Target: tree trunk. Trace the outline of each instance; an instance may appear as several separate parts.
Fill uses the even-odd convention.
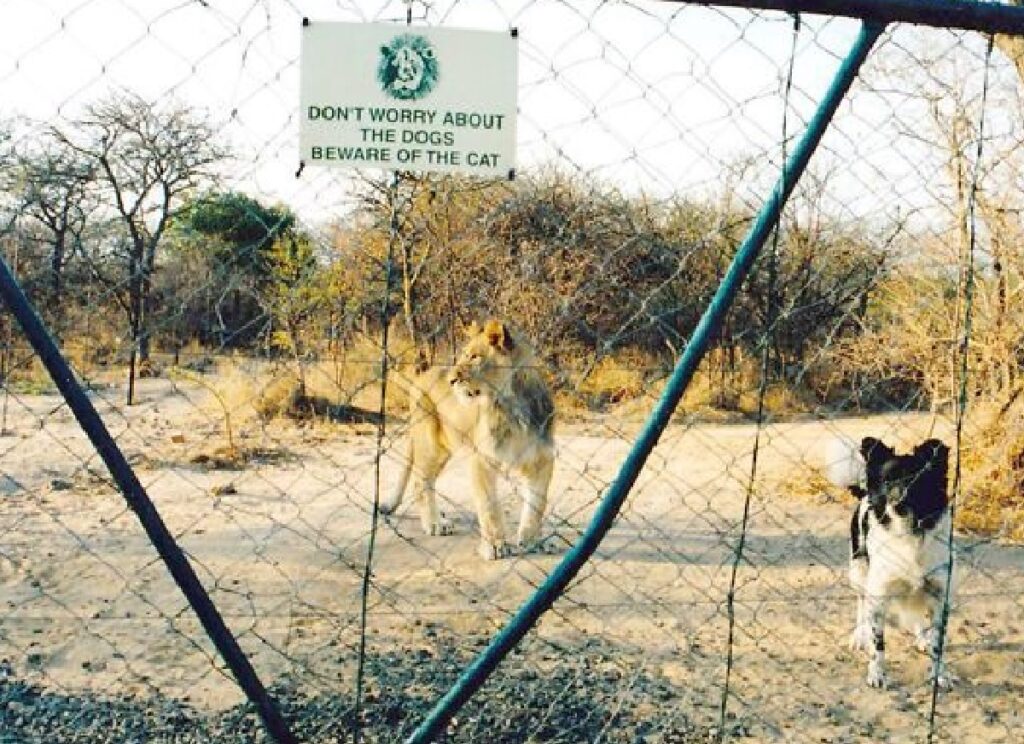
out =
[[[132,406],[134,402],[138,362],[146,361],[140,352],[142,344],[143,326],[143,284],[141,268],[142,264],[137,255],[133,254],[130,260],[131,268],[131,277],[129,281],[129,317],[130,339],[129,370],[127,400],[127,405]]]
[[[133,344],[130,351],[129,360],[128,383],[126,399],[126,404],[130,406],[134,405],[134,400],[136,373],[136,361],[137,357],[135,344]]]
[[[66,252],[66,233],[62,230],[57,230],[54,235],[54,240],[50,257],[49,278],[49,301],[48,314],[50,321],[50,330],[56,341],[60,343],[63,333],[63,305],[61,296],[63,287],[62,276]]]
[[[155,268],[155,246],[153,247],[144,247],[143,259],[140,263],[141,271],[140,283],[139,320],[139,359],[141,365],[149,362],[151,347],[151,337],[149,332],[151,307],[152,281]]]
[[[410,343],[418,350],[418,342],[416,329],[414,300],[415,292],[415,280],[413,276],[411,241],[403,241],[402,248],[402,298],[403,316]]]

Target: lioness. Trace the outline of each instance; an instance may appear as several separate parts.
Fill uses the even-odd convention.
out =
[[[465,445],[472,449],[472,488],[481,529],[480,555],[487,560],[502,558],[512,553],[506,538],[503,514],[496,495],[497,472],[505,467],[517,471],[527,480],[517,537],[519,549],[528,550],[536,543],[545,509],[554,460],[553,427],[554,407],[550,391],[537,370],[533,352],[500,321],[490,320],[481,328],[473,323],[469,339],[452,368],[432,368],[415,379],[410,396],[409,445],[401,476],[391,496],[379,507],[384,514],[391,514],[401,502],[411,473],[416,476],[422,526],[427,535],[450,535],[453,525],[438,512],[434,483],[454,450]]]

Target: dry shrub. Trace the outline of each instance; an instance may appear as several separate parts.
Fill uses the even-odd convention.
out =
[[[636,353],[604,356],[596,363],[586,376],[581,379],[575,387],[576,391],[593,407],[601,408],[609,404],[616,404],[635,399],[644,395],[650,363],[642,359]]]
[[[65,358],[75,371],[82,377],[89,379],[96,377],[98,360],[91,344],[83,343],[80,339],[68,341],[62,345],[62,351]]]
[[[710,349],[682,398],[678,413],[689,419],[720,423],[750,419],[756,416],[759,406],[761,378],[761,361],[756,357],[746,355],[739,349],[728,351],[718,348]],[[808,400],[809,396],[780,381],[772,381],[764,390],[764,413],[774,416],[785,416],[813,410],[814,404]]]
[[[618,420],[634,422],[646,419],[669,379],[663,375],[664,367],[655,360],[633,350],[604,357],[572,389],[556,389],[556,402],[561,418],[566,413],[598,412],[613,413]],[[749,360],[734,352],[731,364],[726,367],[721,350],[713,349],[708,354],[689,384],[675,413],[675,419],[689,422],[726,423],[746,421],[756,416],[759,397],[759,367],[755,360]],[[777,418],[813,411],[816,404],[811,393],[780,382],[773,382],[767,386],[764,396],[764,413]]]
[[[752,358],[741,358],[724,374],[719,351],[714,349],[702,363],[683,397],[677,414],[687,419],[718,423],[750,420],[756,418],[761,401],[760,362]],[[765,387],[763,395],[763,412],[767,417],[782,418],[812,411],[817,405],[811,392],[780,381],[772,381]]]
[[[251,405],[256,414],[265,421],[296,415],[300,405],[305,395],[301,381],[293,372],[286,372],[274,376],[264,384],[256,387],[251,401]]]
[[[764,392],[763,408],[766,414],[775,417],[782,417],[813,411],[816,405],[807,391],[783,383],[775,382],[768,385]],[[741,410],[749,414],[756,414],[758,408],[759,390],[755,388],[744,393],[741,399]]]
[[[163,373],[163,367],[152,359],[148,359],[143,361],[139,362],[137,370],[137,375],[139,379],[149,379],[161,377]]]
[[[822,469],[816,466],[796,468],[787,468],[784,475],[768,485],[767,493],[772,494],[778,494],[784,497],[814,504],[845,503],[853,503],[853,498],[845,488],[833,484]]]
[[[268,449],[252,442],[251,432],[245,433],[246,425],[258,418],[265,422],[282,417],[292,417],[301,405],[300,385],[296,376],[276,365],[263,367],[257,363],[243,361],[233,357],[217,362],[215,374],[205,375],[183,368],[168,369],[168,376],[174,380],[185,380],[205,390],[209,395],[209,400],[202,405],[211,416],[219,419],[223,429],[223,440],[207,439],[198,452],[190,450],[189,461],[212,469],[241,469],[254,460],[269,461],[277,459],[285,453],[277,448]]]
[[[106,367],[124,359],[121,339],[115,334],[108,330],[100,328],[92,328],[88,333],[80,334],[64,339],[61,345],[64,355],[79,373],[91,377],[98,367]]]
[[[314,408],[321,407],[331,410],[359,410],[379,413],[381,405],[382,356],[380,337],[358,334],[348,340],[344,347],[322,357],[320,361],[305,366],[306,394],[314,403]],[[388,386],[384,406],[386,414],[404,416],[407,411],[407,391],[417,370],[420,351],[405,335],[392,332],[388,342]],[[446,362],[439,353],[436,363]]]
[[[46,368],[32,350],[16,348],[4,363],[6,373],[2,381],[5,388],[18,393],[28,395],[46,394],[56,392],[56,387]]]
[[[542,362],[542,372],[550,384],[558,420],[584,422],[595,416],[613,411],[620,421],[640,421],[649,409],[651,401],[649,391],[656,368],[646,356],[634,350],[620,350],[591,363],[587,350],[567,345],[560,349],[555,361]]]
[[[183,368],[173,368],[168,370],[168,376],[175,381],[184,380],[199,386],[209,394],[210,400],[202,405],[213,415],[221,420],[226,444],[213,443],[211,453],[204,453],[219,459],[234,460],[242,456],[235,435],[240,425],[252,418],[255,412],[251,404],[255,392],[251,379],[233,364],[218,366],[218,373],[211,377]]]
[[[974,418],[978,423],[964,439],[962,458],[964,486],[957,508],[957,525],[964,530],[1014,540],[1024,540],[1024,388],[1018,387],[1003,405],[982,407]]]
[[[303,362],[301,379],[293,366],[276,366],[271,377],[256,385],[252,405],[259,416],[266,421],[283,418],[304,420],[315,418],[340,423],[377,423],[381,416],[382,352],[379,339],[370,336],[356,335],[344,346],[322,356],[319,361]],[[407,410],[407,391],[417,370],[418,350],[402,334],[392,334],[388,346],[388,384],[383,414],[404,416]]]

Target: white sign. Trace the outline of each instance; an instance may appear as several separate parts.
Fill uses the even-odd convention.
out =
[[[517,70],[517,48],[515,32],[502,33],[382,24],[360,24],[304,21],[300,69],[300,158],[304,165],[444,172],[507,178],[512,177],[515,166]]]

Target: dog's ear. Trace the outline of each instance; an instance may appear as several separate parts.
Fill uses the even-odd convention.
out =
[[[866,437],[861,441],[860,452],[866,464],[865,470],[868,489],[869,494],[879,487],[880,483],[882,466],[895,455],[894,450],[878,439],[871,437]]]
[[[862,441],[860,447],[860,452],[869,469],[874,464],[876,468],[886,461],[894,456],[894,450],[878,439],[871,437],[865,437]]]
[[[934,439],[929,439],[915,447],[914,452],[915,457],[926,463],[930,469],[939,473],[944,480],[948,472],[949,447],[940,440]]]

